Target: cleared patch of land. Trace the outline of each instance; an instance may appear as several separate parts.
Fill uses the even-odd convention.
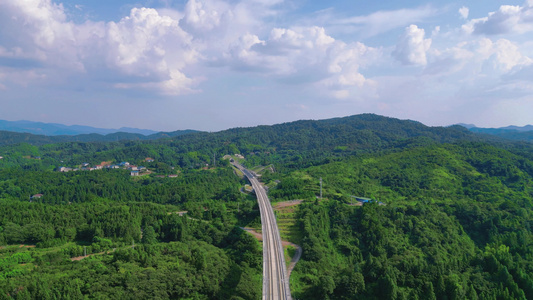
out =
[[[298,244],[301,240],[301,235],[296,224],[296,220],[295,216],[296,206],[302,203],[304,200],[292,200],[290,201],[286,201],[275,203],[273,206],[277,218],[277,222],[281,237],[284,250],[285,260],[287,264],[287,272],[289,276],[302,255],[302,249]],[[243,227],[242,229],[248,232],[262,242],[262,233],[260,233],[260,228]]]

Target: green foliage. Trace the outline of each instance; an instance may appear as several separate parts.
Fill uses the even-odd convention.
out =
[[[258,271],[248,267],[235,265],[230,257],[221,249],[203,242],[189,241],[150,245],[138,245],[134,248],[122,248],[106,255],[95,256],[76,262],[58,263],[40,266],[30,273],[20,274],[7,280],[0,280],[0,290],[4,292],[0,297],[19,295],[20,291],[25,291],[29,299],[52,299],[56,297],[62,299],[98,298],[129,299],[148,299],[161,298],[184,299],[189,298],[226,299],[227,291],[232,290],[245,299],[258,299],[258,283],[251,280]],[[240,279],[242,274],[247,274],[244,279]]]
[[[533,256],[533,230],[531,160],[517,152],[478,143],[463,143],[455,145],[430,145],[389,153],[366,155],[282,175],[273,175],[268,179],[297,183],[301,190],[315,190],[319,177],[324,181],[324,197],[331,200],[305,202],[298,207],[298,222],[304,237],[302,244],[303,255],[293,274],[292,284],[295,297],[309,299],[507,299],[528,299],[532,297],[533,270],[531,263]],[[379,200],[386,205],[371,203],[358,207],[347,205],[355,201],[349,195],[364,196]],[[295,187],[280,184],[269,193],[276,199],[283,199],[285,194],[290,196]]]
[[[227,167],[210,170],[183,170],[178,178],[163,178],[149,177],[136,180],[121,170],[64,173],[14,168],[0,169],[0,212],[0,243],[5,244],[37,244],[32,256],[27,253],[13,255],[0,253],[0,279],[0,298],[13,296],[31,299],[78,298],[181,298],[228,299],[234,296],[249,299],[259,299],[261,288],[261,251],[257,241],[234,225],[256,218],[258,214],[255,201],[238,192],[243,182]],[[86,254],[90,256],[77,263],[68,259]],[[43,193],[43,197],[29,201],[28,194]],[[188,214],[181,216],[176,213],[188,209]],[[135,247],[130,248],[133,240]]]
[[[142,242],[146,244],[153,244],[157,242],[156,233],[153,227],[151,226],[147,226],[143,233],[142,240]]]
[[[48,144],[51,140],[26,140],[36,146],[24,143],[0,148],[0,231],[0,244],[36,244],[37,248],[10,246],[0,249],[0,299],[134,298],[149,299],[260,299],[262,258],[260,243],[238,227],[259,222],[259,213],[254,198],[239,192],[244,183],[222,158],[226,154],[243,153],[247,166],[268,165],[270,171],[263,171],[262,181],[268,184],[271,200],[304,199],[293,214],[304,253],[291,278],[294,297],[305,299],[533,299],[533,202],[533,147],[529,144],[506,144],[475,135],[460,127],[432,128],[413,121],[403,121],[369,114],[322,121],[301,121],[271,126],[232,129],[216,133],[194,133],[149,141],[137,140],[105,142],[85,142],[92,138],[66,143]],[[133,178],[124,170],[81,171],[65,173],[53,172],[59,166],[75,167],[83,163],[97,164],[103,161],[128,162],[146,166],[156,174]],[[379,201],[356,207],[352,196],[368,197]],[[319,178],[323,179],[324,198],[319,200]],[[20,141],[18,137],[6,135],[5,143]],[[215,157],[218,167],[201,171],[208,163],[211,168]],[[155,177],[164,174],[179,174],[177,178]],[[79,262],[68,258],[89,255]],[[147,157],[155,158],[155,162],[144,162]],[[41,198],[29,198],[35,194],[44,194]]]

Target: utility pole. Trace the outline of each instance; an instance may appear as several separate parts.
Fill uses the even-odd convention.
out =
[[[322,199],[322,179],[320,176],[320,199]]]
[[[84,256],[87,256],[86,246],[84,246]]]
[[[213,165],[215,169],[216,167],[216,161],[215,152],[213,155]]]

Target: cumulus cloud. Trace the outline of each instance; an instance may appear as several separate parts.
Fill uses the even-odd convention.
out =
[[[495,12],[490,12],[487,17],[472,20],[462,26],[463,30],[468,33],[490,35],[510,33],[516,33],[521,34],[527,32],[533,31],[533,7],[530,2],[527,2],[522,6],[503,5]]]
[[[228,4],[221,1],[213,1],[189,0],[185,6],[184,18],[181,20],[181,24],[188,32],[197,33],[206,33],[220,26],[223,19],[230,20],[233,18],[233,13]]]
[[[454,46],[446,49],[430,51],[428,54],[431,58],[431,62],[425,67],[424,74],[429,75],[438,75],[443,76],[448,75],[457,76],[457,72],[463,72],[462,76],[467,80],[475,80],[476,77],[490,77],[497,78],[516,71],[524,67],[532,64],[533,60],[526,55],[522,53],[518,45],[507,39],[498,39],[496,41],[483,37],[467,42],[461,42]]]
[[[493,69],[501,71],[503,73],[509,72],[514,68],[518,66],[525,66],[530,65],[533,61],[532,59],[522,54],[516,44],[506,39],[499,39],[495,42],[483,37],[479,42],[479,47],[476,51],[480,58],[485,60]]]
[[[345,43],[328,35],[323,27],[311,26],[265,29],[265,19],[276,15],[282,0],[262,0],[229,2],[221,0],[188,0],[182,13],[167,9],[159,10],[141,7],[131,9],[130,14],[117,21],[75,23],[70,21],[62,5],[49,0],[30,0],[26,1],[6,0],[0,4],[0,26],[13,29],[13,33],[8,42],[5,35],[0,36],[3,46],[0,50],[0,65],[21,66],[25,64],[28,69],[41,76],[26,77],[26,81],[43,80],[62,74],[67,81],[71,78],[86,80],[89,87],[92,81],[106,82],[105,86],[120,89],[147,89],[166,95],[180,95],[197,92],[197,87],[204,78],[189,74],[190,70],[213,67],[227,67],[236,72],[253,72],[287,84],[309,84],[338,98],[348,97],[350,88],[363,86],[368,81],[359,70],[380,55],[380,51],[358,42]],[[425,13],[406,11],[412,16]]]
[[[142,88],[153,89],[163,94],[182,94],[192,92],[199,79],[188,77],[183,71],[185,67],[195,62],[198,55],[193,46],[191,36],[179,27],[179,21],[169,16],[162,16],[156,10],[147,8],[133,8],[129,16],[123,18],[118,22],[88,22],[77,24],[69,21],[62,5],[54,3],[50,0],[38,0],[20,1],[11,0],[0,3],[1,18],[0,26],[10,29],[11,36],[1,36],[4,46],[0,54],[0,58],[30,62],[38,62],[40,71],[44,75],[38,78],[49,78],[48,74],[58,75],[57,68],[63,68],[62,74],[68,78],[73,73],[86,74],[88,80],[106,77],[110,72],[114,74],[113,78],[108,77],[112,86],[123,88]],[[35,80],[35,77],[27,77],[26,80]]]
[[[425,32],[423,28],[419,28],[415,25],[411,25],[406,28],[404,34],[400,38],[396,45],[395,49],[392,53],[393,57],[404,64],[409,65],[421,65],[423,66],[427,64],[426,52],[428,51],[431,45],[432,39],[425,39]]]
[[[209,55],[216,55],[245,34],[258,34],[268,32],[265,28],[265,19],[277,15],[276,6],[283,1],[279,0],[247,0],[235,1],[213,0],[189,0],[185,6],[184,15],[180,22],[180,26],[187,32],[192,35],[198,47],[200,47]]]
[[[460,8],[458,12],[459,12],[460,16],[464,19],[467,19],[469,14],[469,8],[464,6]]]
[[[264,76],[272,76],[285,83],[300,84],[311,84],[318,88],[327,90],[329,95],[338,98],[345,98],[351,94],[345,88],[360,87],[368,81],[359,71],[360,67],[372,62],[380,55],[379,50],[366,46],[361,43],[346,43],[337,40],[326,34],[325,29],[321,27],[296,27],[294,28],[273,28],[266,39],[262,40],[258,36],[249,34],[245,35],[226,52],[220,64],[229,66],[236,70],[252,72],[259,72]]]
[[[187,77],[182,70],[188,65],[194,63],[197,59],[198,54],[192,46],[192,37],[180,28],[178,21],[167,16],[161,16],[155,9],[141,8],[135,8],[131,10],[130,16],[124,18],[118,23],[111,22],[107,24],[105,45],[106,59],[110,67],[114,67],[125,75],[149,79],[138,86],[149,88],[159,88],[164,94],[180,94],[193,91],[190,86],[196,81]],[[119,83],[118,87],[133,87],[134,85]]]
[[[77,45],[76,40],[77,31],[74,24],[68,21],[62,5],[53,3],[49,0],[31,0],[27,1],[4,1],[0,3],[0,27],[2,27],[2,43],[5,48],[4,55],[14,58],[26,59],[30,59],[38,61],[46,61],[61,67],[74,68],[81,70],[83,67],[78,61]],[[57,56],[57,51],[53,50],[61,47],[62,56]]]

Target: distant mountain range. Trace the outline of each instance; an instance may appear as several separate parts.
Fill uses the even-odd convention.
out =
[[[511,140],[526,141],[533,142],[533,125],[527,125],[522,127],[516,126],[511,126],[496,128],[483,128],[477,127],[472,124],[456,124],[466,128],[472,132],[492,135]]]
[[[35,145],[40,145],[53,143],[72,142],[107,142],[127,140],[153,140],[163,138],[169,138],[191,133],[199,132],[195,130],[180,130],[172,132],[158,132],[149,130],[123,127],[119,129],[105,129],[86,126],[74,125],[70,126],[59,124],[24,121],[6,121],[0,120],[0,146],[21,143],[29,143]]]
[[[441,127],[429,127],[415,121],[401,120],[370,114],[352,116],[322,120],[303,120],[269,126],[261,126],[245,128],[234,128],[211,134],[193,130],[183,130],[171,132],[161,132],[149,135],[144,135],[137,133],[117,132],[104,135],[96,133],[73,135],[60,135],[50,136],[8,131],[0,131],[0,146],[27,143],[38,146],[46,144],[72,142],[107,142],[130,141],[144,141],[165,138],[179,139],[182,144],[192,145],[196,143],[203,145],[208,141],[215,147],[220,146],[222,140],[224,145],[232,144],[243,148],[245,152],[254,150],[255,145],[260,145],[264,148],[272,147],[279,149],[322,152],[316,149],[340,147],[338,151],[359,149],[365,151],[372,148],[377,144],[387,145],[393,143],[406,143],[410,138],[426,137],[426,140],[416,140],[422,144],[430,140],[441,142],[450,142],[460,140],[470,140],[475,139],[486,140],[488,137],[480,137],[461,126]],[[229,153],[236,150],[228,149]]]
[[[470,130],[471,129],[474,131],[492,132],[511,131],[525,132],[529,131],[533,131],[533,125],[528,125],[520,127],[518,126],[511,126],[495,128],[487,128],[477,127],[477,126],[473,124],[469,124],[459,123],[460,124],[456,124],[464,127]]]
[[[8,131],[0,131],[0,146],[22,143],[27,143],[38,146],[41,145],[54,143],[75,142],[109,142],[131,140],[154,140],[162,138],[170,138],[191,133],[200,132],[193,130],[180,130],[172,132],[161,132],[146,136],[141,134],[135,133],[118,132],[105,135],[95,133],[75,135],[61,135],[53,136],[37,135],[29,133],[25,133]]]
[[[435,140],[448,141],[466,139],[470,140],[475,139],[488,140],[503,139],[533,142],[533,125],[523,127],[511,126],[500,128],[479,128],[472,124],[458,124],[447,128],[439,127],[428,127],[418,122],[407,120],[403,121],[371,114],[354,116],[315,121],[309,120],[304,120],[270,126],[261,126],[246,128],[235,128],[222,131],[217,135],[229,140],[235,139],[236,145],[241,135],[249,137],[257,144],[263,144],[269,139],[265,133],[274,134],[283,140],[292,140],[291,144],[298,141],[298,150],[304,145],[314,148],[320,148],[323,140],[314,138],[322,135],[324,131],[331,131],[332,137],[331,144],[342,144],[342,140],[359,138],[360,147],[365,140],[383,140],[411,138],[417,136],[425,136]],[[57,124],[23,121],[10,122],[0,120],[0,145],[10,145],[24,142],[35,145],[68,142],[107,142],[131,140],[153,140],[163,138],[172,138],[193,133],[202,133],[195,130],[180,130],[172,132],[157,132],[150,130],[132,128],[106,129],[75,125],[70,126]],[[182,140],[192,142],[198,138],[195,134]],[[403,130],[395,129],[399,125]]]
[[[140,134],[145,136],[155,134],[158,132],[152,130],[123,127],[119,129],[111,129],[97,128],[88,126],[76,125],[66,125],[54,123],[47,123],[28,121],[10,121],[0,120],[0,130],[15,132],[28,133],[39,135],[53,136],[64,135],[96,134],[106,135],[119,132]]]

